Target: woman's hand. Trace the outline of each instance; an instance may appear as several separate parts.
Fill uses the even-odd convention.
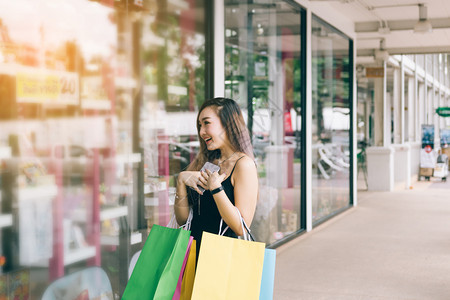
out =
[[[217,171],[215,172],[211,172],[210,170],[206,170],[206,172],[201,172],[200,182],[207,188],[204,189],[213,190],[217,188],[220,187],[223,181],[226,177],[226,173],[222,173],[220,176]]]
[[[206,187],[201,179],[202,177],[201,172],[197,171],[184,171],[180,173],[179,178],[178,180],[185,185],[190,187],[194,189],[199,194],[204,195],[198,187],[199,186],[204,187],[202,188],[207,189],[207,187]]]

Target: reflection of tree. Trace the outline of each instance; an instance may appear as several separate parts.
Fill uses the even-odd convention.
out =
[[[166,110],[170,111],[179,110],[194,110],[194,108],[204,102],[204,98],[205,82],[204,78],[205,70],[205,59],[204,38],[202,35],[195,32],[197,26],[196,21],[191,17],[196,14],[193,8],[186,9],[179,13],[168,11],[167,0],[158,0],[155,7],[156,17],[149,27],[143,30],[149,30],[159,37],[163,39],[163,45],[157,45],[143,50],[143,63],[148,66],[154,66],[154,68],[149,67],[152,71],[146,72],[145,79],[147,84],[151,84],[154,80],[157,86],[158,95],[157,100],[163,100],[166,104]],[[188,89],[186,94],[169,93],[169,85],[177,87],[183,87]]]

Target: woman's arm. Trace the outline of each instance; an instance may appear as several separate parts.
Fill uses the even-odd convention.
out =
[[[243,235],[242,228],[239,217],[236,211],[235,206],[239,209],[240,212],[247,225],[250,226],[255,212],[258,193],[258,180],[256,167],[252,159],[246,156],[237,162],[235,170],[233,174],[234,184],[234,191],[235,207],[230,201],[225,192],[222,191],[213,195],[215,201],[218,208],[219,212],[223,219],[234,232],[239,236]],[[212,190],[220,186],[221,182],[217,183],[213,178],[209,188]],[[218,176],[219,179],[222,176]]]
[[[178,224],[185,224],[189,215],[189,206],[187,192],[187,185],[195,189],[197,193],[202,194],[202,193],[197,186],[203,183],[199,182],[200,172],[190,171],[184,171],[179,174],[177,182],[176,193],[174,207],[175,216]]]

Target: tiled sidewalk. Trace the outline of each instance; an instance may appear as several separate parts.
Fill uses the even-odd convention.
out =
[[[430,182],[415,182],[411,190],[397,190],[393,192],[358,192],[358,206],[349,210],[289,243],[278,248],[274,299],[428,299],[450,299],[450,181],[440,183],[437,179]]]

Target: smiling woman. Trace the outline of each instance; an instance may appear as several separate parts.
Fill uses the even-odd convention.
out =
[[[240,109],[235,101],[227,98],[215,98],[205,102],[200,109],[197,120],[197,129],[200,142],[200,149],[196,159],[192,162],[187,171],[181,172],[178,178],[175,212],[178,224],[184,224],[189,214],[189,210],[191,206],[194,212],[191,227],[192,235],[200,245],[203,232],[218,233],[221,219],[231,228],[224,234],[233,238],[243,234],[239,216],[234,208],[237,207],[247,224],[250,225],[254,215],[258,193],[258,177],[249,135]],[[217,172],[201,171],[202,166],[208,162],[219,165],[221,169]],[[200,188],[205,189],[204,193]]]

